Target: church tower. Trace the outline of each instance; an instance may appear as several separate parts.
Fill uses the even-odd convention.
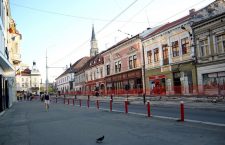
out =
[[[93,24],[92,26],[92,31],[91,42],[90,40],[91,44],[90,55],[91,57],[97,55],[98,54],[98,50],[97,41],[95,37],[94,26]]]

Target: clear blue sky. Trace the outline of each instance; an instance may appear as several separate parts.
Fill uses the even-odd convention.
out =
[[[96,37],[98,41],[99,51],[104,50],[127,36],[117,30],[134,35],[140,33],[148,27],[153,27],[163,23],[170,22],[188,14],[189,13],[189,9],[194,8],[197,10],[213,2],[215,0],[10,0],[11,14],[15,21],[18,29],[23,37],[21,44],[22,62],[31,66],[33,61],[36,61],[44,81],[45,79],[45,62],[46,48],[48,52],[48,66],[66,66],[84,56],[89,56],[92,23],[95,27]],[[63,69],[49,69],[49,80],[52,81],[63,72]],[[110,24],[109,22],[127,8],[133,1],[135,3]]]

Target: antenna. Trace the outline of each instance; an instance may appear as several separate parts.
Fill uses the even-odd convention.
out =
[[[120,32],[127,35],[131,37],[132,37],[134,36],[130,34],[122,31],[118,29],[118,32]]]

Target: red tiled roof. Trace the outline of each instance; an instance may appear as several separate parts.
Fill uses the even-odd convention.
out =
[[[57,79],[67,74],[78,70],[84,65],[85,65],[85,64],[89,59],[91,57],[84,57],[78,60],[70,67],[66,70],[60,75],[55,79]]]
[[[148,38],[156,35],[173,27],[183,23],[184,22],[190,19],[191,17],[192,16],[188,15],[186,16],[185,16],[181,18],[170,23],[168,23],[160,27],[145,37],[144,40],[148,39]]]

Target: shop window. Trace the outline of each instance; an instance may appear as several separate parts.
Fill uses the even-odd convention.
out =
[[[152,51],[150,49],[147,53],[148,64],[152,63]]]
[[[188,37],[181,39],[182,55],[183,53],[183,55],[188,53],[189,51],[190,46],[189,45],[189,41]]]
[[[154,51],[154,62],[158,62],[159,60],[159,48],[155,48]]]
[[[216,36],[216,48],[218,53],[224,53],[225,51],[225,34],[220,35]]]
[[[173,57],[179,56],[179,48],[178,41],[174,41],[176,42],[172,42],[172,49]]]

